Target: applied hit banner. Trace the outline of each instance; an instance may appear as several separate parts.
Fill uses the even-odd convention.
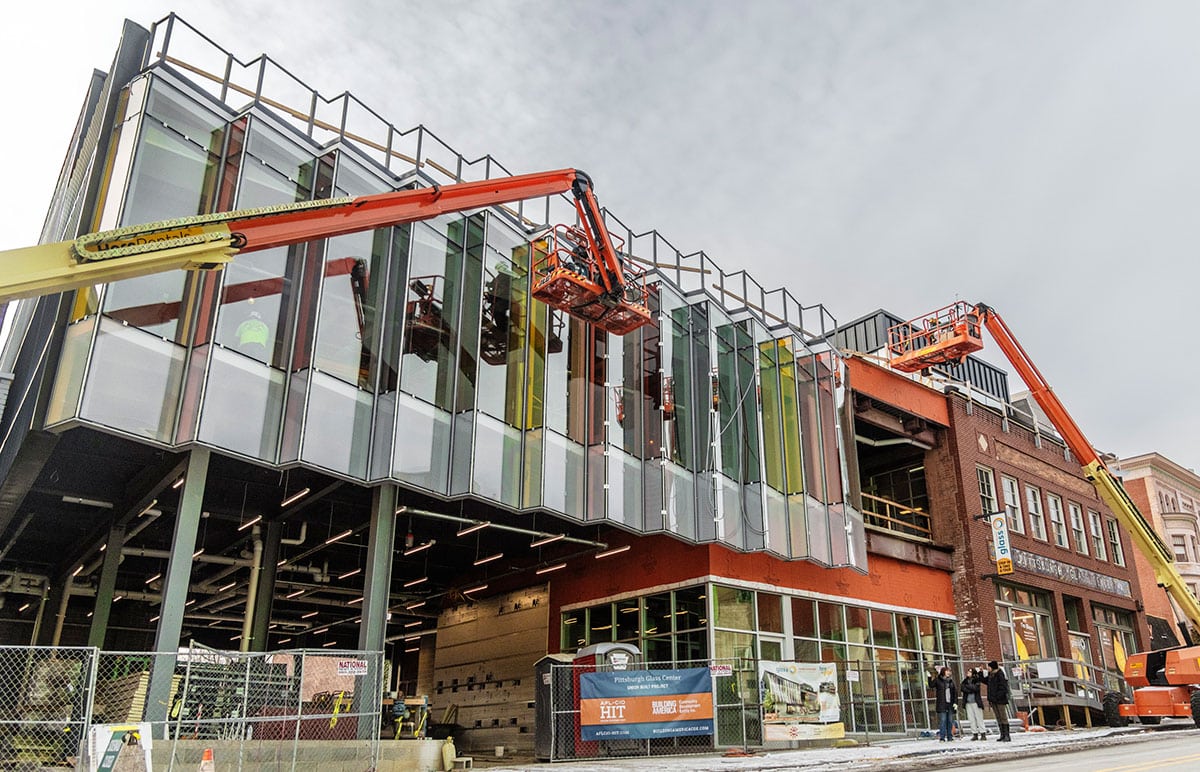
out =
[[[585,741],[621,739],[639,739],[691,735],[711,735],[713,731],[713,704],[710,675],[707,668],[584,673],[580,677],[581,739]]]

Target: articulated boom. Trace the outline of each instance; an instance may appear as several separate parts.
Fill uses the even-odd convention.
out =
[[[313,201],[184,218],[85,235],[75,240],[0,252],[0,303],[171,270],[220,270],[238,254],[435,218],[442,215],[572,191],[581,225],[565,228],[572,238],[571,249],[581,266],[583,292],[572,295],[547,289],[551,278],[535,271],[535,295],[552,306],[621,335],[651,321],[642,285],[625,279],[626,272],[636,276],[616,255],[587,175],[575,168],[364,196]]]
[[[985,304],[970,305],[960,302],[889,329],[888,349],[892,367],[903,372],[913,372],[942,364],[961,362],[967,355],[982,348],[981,325],[986,328],[1027,386],[1035,400],[1081,465],[1083,473],[1129,533],[1154,570],[1156,580],[1191,626],[1180,624],[1187,646],[1174,650],[1166,658],[1159,652],[1130,655],[1126,668],[1126,681],[1137,689],[1133,705],[1119,705],[1119,715],[1144,717],[1191,716],[1200,727],[1200,644],[1200,620],[1200,603],[1187,587],[1175,564],[1175,557],[1092,446],[1045,379],[997,312]]]

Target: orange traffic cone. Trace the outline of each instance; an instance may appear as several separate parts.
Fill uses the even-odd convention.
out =
[[[199,768],[199,772],[215,772],[215,767],[213,755],[213,750],[205,748]]]

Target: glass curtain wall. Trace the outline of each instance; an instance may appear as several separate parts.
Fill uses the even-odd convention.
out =
[[[79,295],[50,409],[51,424],[79,419],[171,447],[199,441],[228,453],[270,464],[302,464],[357,481],[391,480],[443,496],[474,497],[516,510],[542,509],[583,522],[613,521],[631,529],[863,569],[860,519],[846,504],[838,424],[843,395],[840,361],[743,309],[731,314],[704,286],[687,293],[652,271],[649,303],[656,322],[622,338],[600,332],[530,298],[530,267],[547,248],[500,211],[482,211],[241,255],[221,274],[192,275],[179,272],[123,281]],[[348,144],[319,146],[260,105],[235,115],[194,94],[173,74],[150,72],[128,88],[127,111],[106,163],[112,184],[98,221],[109,226],[220,211],[391,191],[402,182]]]

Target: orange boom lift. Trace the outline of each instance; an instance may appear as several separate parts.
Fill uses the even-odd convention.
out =
[[[1104,713],[1109,725],[1120,725],[1135,715],[1145,724],[1158,724],[1164,716],[1189,717],[1200,727],[1200,604],[1189,589],[1175,566],[1174,555],[1133,502],[1117,477],[1109,470],[999,314],[988,305],[959,302],[888,329],[888,352],[893,369],[913,373],[942,364],[961,362],[967,355],[983,348],[982,329],[986,328],[1082,467],[1083,474],[1133,538],[1135,544],[1153,568],[1158,585],[1164,589],[1186,623],[1179,624],[1185,646],[1129,655],[1123,676],[1134,690],[1133,704],[1126,704],[1121,694],[1114,692],[1104,695]]]
[[[554,245],[534,269],[533,294],[540,300],[614,334],[623,335],[651,322],[641,273],[619,257],[606,227],[588,175],[574,168],[364,196],[328,199],[184,218],[84,235],[78,239],[0,252],[0,302],[176,269],[215,270],[225,267],[234,255],[433,218],[442,215],[572,191],[580,223],[558,227],[535,241]]]

